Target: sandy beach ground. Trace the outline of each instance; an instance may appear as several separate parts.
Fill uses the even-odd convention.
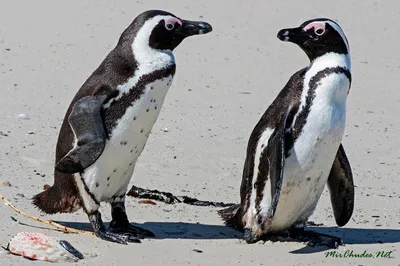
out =
[[[176,49],[177,73],[145,149],[137,164],[131,184],[214,201],[238,202],[240,181],[248,137],[262,114],[293,73],[309,63],[305,55],[296,45],[279,41],[276,36],[279,29],[296,26],[306,20],[317,17],[327,17],[337,20],[345,31],[351,47],[353,81],[347,107],[347,125],[343,142],[352,166],[356,187],[355,211],[351,220],[344,228],[336,228],[327,190],[323,194],[311,221],[324,224],[315,230],[342,237],[346,245],[337,252],[371,253],[392,251],[391,258],[326,258],[326,249],[305,247],[302,243],[269,242],[250,245],[241,240],[241,234],[224,226],[213,207],[196,207],[182,204],[169,205],[158,202],[156,206],[139,204],[136,198],[127,198],[127,211],[131,221],[154,231],[158,238],[143,240],[141,244],[119,245],[103,241],[91,236],[65,234],[35,227],[44,225],[20,216],[2,203],[0,210],[0,241],[3,246],[18,232],[45,232],[68,241],[86,256],[78,265],[381,265],[400,265],[400,196],[399,183],[400,161],[399,84],[400,62],[398,29],[400,4],[396,1],[308,1],[301,5],[299,1],[190,1],[178,0],[156,1],[33,1],[10,1],[0,0],[0,104],[1,108],[0,131],[0,192],[22,210],[31,214],[40,215],[30,202],[31,197],[42,190],[44,184],[53,184],[53,164],[56,141],[63,116],[71,99],[82,84],[115,45],[121,33],[139,13],[148,9],[163,9],[183,18],[194,20],[204,20],[212,24],[214,31],[207,35],[187,39]],[[78,228],[90,228],[85,214],[80,211],[73,214],[42,216]],[[0,265],[44,265],[0,251]],[[110,220],[109,206],[101,209],[105,222]],[[24,226],[13,221],[11,216],[32,226]],[[31,119],[19,119],[18,114],[26,114]],[[161,127],[167,127],[169,132],[161,132]]]

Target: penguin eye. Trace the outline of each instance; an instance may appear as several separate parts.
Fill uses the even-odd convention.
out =
[[[165,23],[165,28],[170,31],[171,30],[174,28],[174,24],[168,23],[166,25]]]
[[[316,35],[320,36],[324,34],[325,32],[326,31],[322,28],[316,28],[318,29],[314,29],[316,30],[314,31]]]

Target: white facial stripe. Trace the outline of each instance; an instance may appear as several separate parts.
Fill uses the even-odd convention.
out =
[[[131,46],[133,53],[138,64],[138,68],[135,72],[133,76],[125,83],[118,86],[118,90],[121,92],[118,97],[112,100],[107,104],[102,107],[108,108],[112,101],[117,100],[122,97],[123,93],[128,93],[137,83],[142,75],[152,72],[169,66],[175,64],[175,60],[171,50],[158,50],[153,48],[149,46],[149,38],[152,31],[157,24],[162,20],[166,21],[175,17],[169,16],[163,16],[159,15],[147,20],[144,24],[139,30]]]
[[[132,47],[135,57],[139,64],[143,62],[149,61],[154,52],[154,49],[149,46],[149,38],[152,31],[157,24],[162,20],[163,20],[167,21],[172,19],[176,19],[175,17],[158,15],[146,21],[144,24],[137,33],[137,34],[132,45]]]

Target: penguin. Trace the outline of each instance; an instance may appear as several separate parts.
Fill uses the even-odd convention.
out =
[[[138,15],[122,33],[115,47],[108,54],[99,66],[83,84],[71,102],[62,123],[56,147],[54,178],[54,184],[48,189],[34,196],[32,202],[41,211],[47,214],[70,213],[83,208],[96,235],[103,240],[124,244],[130,242],[139,244],[144,237],[156,236],[150,231],[130,224],[125,209],[125,195],[137,161],[145,146],[153,126],[156,121],[168,90],[174,78],[176,67],[173,51],[186,37],[212,32],[212,26],[206,22],[184,20],[168,12],[160,10],[148,10]],[[110,203],[112,220],[107,229],[103,223],[99,209],[101,202]]]
[[[305,230],[308,219],[314,211],[326,184],[329,190],[335,220],[338,226],[344,226],[352,216],[354,205],[354,187],[352,171],[342,143],[346,119],[346,102],[351,86],[351,63],[349,43],[341,27],[329,18],[317,18],[303,22],[299,27],[283,29],[278,32],[277,36],[281,41],[294,43],[304,51],[310,62],[308,66],[294,73],[254,127],[248,141],[245,161],[242,174],[242,182],[240,188],[240,204],[220,210],[219,214],[227,225],[243,232],[246,243],[254,243],[263,238],[284,232],[292,239],[307,242],[310,246],[323,245],[336,248],[344,243],[340,238]]]

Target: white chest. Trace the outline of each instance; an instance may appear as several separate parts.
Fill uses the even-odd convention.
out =
[[[290,161],[293,160],[297,161],[300,168],[305,169],[312,165],[317,165],[312,161],[324,154],[332,154],[332,149],[336,149],[342,138],[344,132],[346,120],[346,105],[347,93],[350,85],[347,77],[343,74],[331,74],[321,80],[315,92],[315,97],[312,104],[305,124],[290,154],[294,154],[287,159],[290,168]]]
[[[167,92],[174,77],[170,76],[147,84],[141,97],[130,106],[116,124],[102,154],[94,164],[85,170],[84,179],[89,189],[95,196],[101,200],[107,200],[118,193],[123,195],[133,174],[135,163],[142,152],[145,146],[152,128],[158,117]]]
[[[110,154],[108,158],[113,166],[118,162],[132,160],[132,158],[137,158],[145,145],[151,130],[158,117],[166,95],[172,81],[173,77],[169,76],[146,85],[144,92],[139,99],[130,106],[122,117],[118,120],[116,125],[110,136],[104,156]],[[120,158],[117,160],[113,157],[113,153],[118,154],[122,157],[125,155],[129,158]]]
[[[280,197],[277,209],[272,226],[278,229],[289,226],[298,221],[304,221],[311,215],[315,208],[325,186],[335,156],[342,139],[345,127],[346,117],[346,99],[350,84],[348,78],[343,74],[331,74],[321,80],[315,92],[315,97],[303,129],[296,141],[293,148],[290,152],[290,156],[285,160],[285,168]]]

